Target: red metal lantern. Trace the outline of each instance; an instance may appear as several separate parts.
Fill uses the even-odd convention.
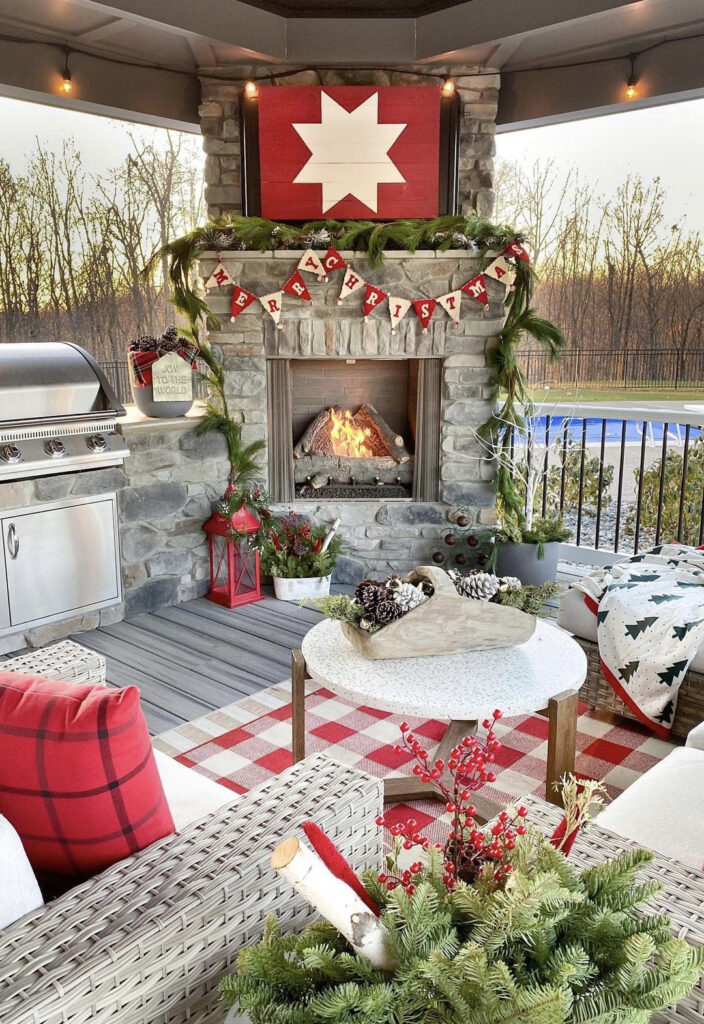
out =
[[[225,607],[232,608],[262,600],[260,585],[259,552],[249,544],[246,538],[232,539],[231,530],[235,528],[239,533],[254,534],[259,529],[260,521],[245,506],[228,518],[217,511],[202,528],[208,533],[210,564],[210,592],[206,595],[208,599]]]

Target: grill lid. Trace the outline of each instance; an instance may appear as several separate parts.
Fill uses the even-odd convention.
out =
[[[114,417],[124,415],[125,411],[94,359],[82,347],[66,342],[47,342],[43,343],[0,343],[0,426],[50,420],[54,421],[83,416]]]

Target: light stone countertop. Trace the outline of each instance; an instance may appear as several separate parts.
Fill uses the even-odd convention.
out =
[[[193,429],[204,417],[202,402],[196,401],[187,415],[183,417],[155,418],[145,416],[133,405],[126,406],[127,415],[118,419],[116,424],[118,432],[123,434],[136,432],[180,430]]]

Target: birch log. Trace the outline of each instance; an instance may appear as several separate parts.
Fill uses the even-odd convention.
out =
[[[387,947],[388,934],[384,926],[349,886],[330,871],[319,856],[305,844],[294,836],[279,844],[271,856],[271,866],[349,941],[357,954],[369,960],[375,968],[392,972],[396,965]]]
[[[341,522],[341,518],[336,518],[333,522],[331,527],[324,539],[321,549],[321,553],[326,552]]]

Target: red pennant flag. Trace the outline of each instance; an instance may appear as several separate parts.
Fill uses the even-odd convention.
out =
[[[501,255],[508,255],[516,257],[526,262],[530,263],[530,257],[528,252],[519,242],[512,242],[503,251]]]
[[[256,300],[257,296],[243,288],[239,285],[235,284],[232,295],[231,312],[231,321],[235,320],[237,316],[253,302]]]
[[[370,313],[387,299],[387,293],[366,283],[365,285],[365,298],[363,306],[363,315],[366,322]]]
[[[422,299],[413,301],[414,309],[423,329],[423,333],[427,333],[427,327],[436,305],[436,299]]]
[[[484,275],[480,273],[475,277],[464,284],[460,286],[460,290],[472,298],[478,300],[483,306],[488,306],[489,302],[485,279]]]
[[[283,286],[283,292],[308,302],[311,306],[313,301],[305,283],[299,270],[296,270],[289,278]]]
[[[330,247],[327,251],[322,259],[322,263],[327,274],[334,270],[346,268],[347,264],[346,261],[334,247]]]

